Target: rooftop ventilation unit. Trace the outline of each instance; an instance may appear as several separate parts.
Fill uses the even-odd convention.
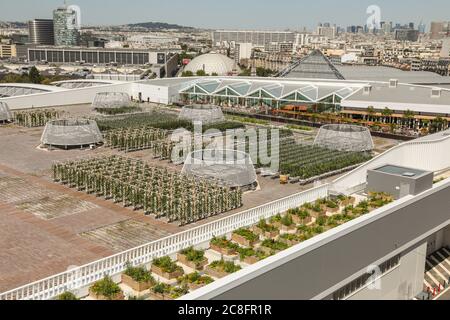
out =
[[[431,93],[431,97],[434,98],[440,98],[441,96],[441,92],[442,90],[438,88],[433,88],[435,89],[432,89]]]
[[[392,88],[397,88],[398,86],[398,80],[396,79],[393,79],[389,80],[389,87]]]
[[[370,85],[366,85],[365,87],[364,85],[363,94],[368,95],[370,94],[372,90],[372,86]]]

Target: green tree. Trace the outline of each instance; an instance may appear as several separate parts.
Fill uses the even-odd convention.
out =
[[[206,76],[207,75],[205,71],[200,69],[200,71],[199,69],[196,73],[197,76]]]
[[[191,71],[185,71],[182,73],[182,77],[190,77],[194,76],[193,72]]]
[[[30,70],[29,73],[29,78],[30,82],[36,84],[40,84],[43,79],[40,73],[34,65]]]

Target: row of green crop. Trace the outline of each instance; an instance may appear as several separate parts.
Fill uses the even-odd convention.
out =
[[[130,159],[118,156],[109,156],[77,161],[71,161],[63,163],[57,163],[53,165],[53,176],[54,180],[86,192],[95,194],[121,203],[125,206],[132,206],[135,210],[142,209],[147,214],[154,214],[157,218],[164,217],[171,221],[178,221],[182,224],[191,223],[215,215],[235,209],[242,206],[242,191],[238,188],[232,189],[209,180],[195,178],[165,169],[150,166],[142,161]]]

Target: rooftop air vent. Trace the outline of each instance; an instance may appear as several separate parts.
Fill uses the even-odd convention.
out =
[[[441,96],[441,89],[437,88],[433,88],[431,92],[431,97],[434,98],[440,98]]]
[[[392,88],[397,88],[398,86],[398,80],[396,79],[393,79],[389,80],[389,87]]]
[[[369,95],[372,89],[372,86],[371,85],[367,85],[365,86],[364,87],[363,93],[366,95]]]

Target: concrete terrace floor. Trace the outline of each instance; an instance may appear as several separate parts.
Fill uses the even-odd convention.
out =
[[[106,200],[54,183],[51,178],[51,165],[53,161],[63,161],[80,157],[117,153],[106,148],[100,148],[93,150],[63,150],[47,151],[38,148],[43,128],[24,128],[13,125],[0,126],[0,293],[37,280],[65,271],[70,267],[82,265],[99,259],[197,226],[312,188],[313,185],[301,186],[297,184],[280,185],[278,180],[259,177],[260,190],[244,194],[244,207],[237,210],[183,227],[160,220]],[[153,159],[151,151],[140,151],[127,155],[161,166],[168,166],[181,171],[181,167]],[[63,108],[70,111],[70,116],[75,117],[89,114],[91,106],[75,106]],[[332,177],[326,180],[331,181],[337,177]]]

